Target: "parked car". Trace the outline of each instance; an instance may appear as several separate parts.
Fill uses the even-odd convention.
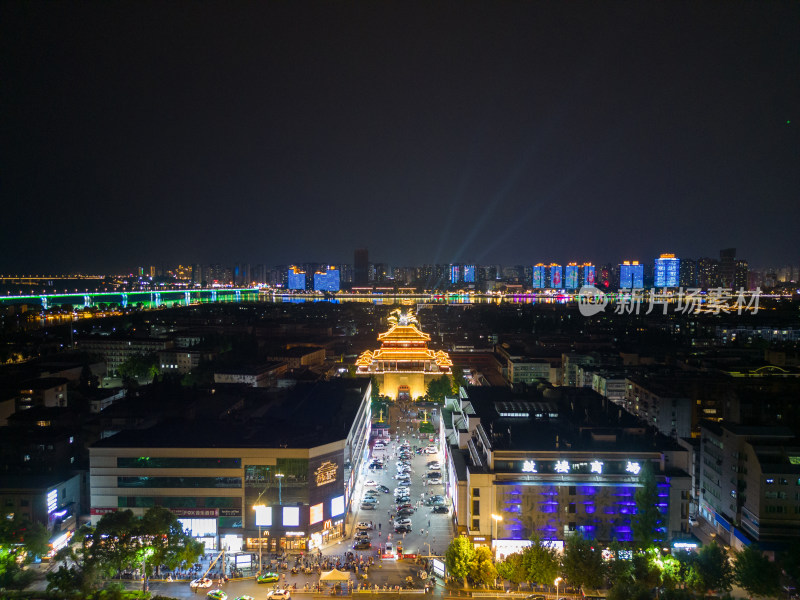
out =
[[[443,505],[438,505],[433,507],[432,512],[435,513],[440,514],[444,514],[449,513],[449,509],[447,506]]]
[[[362,503],[359,507],[363,510],[375,510],[377,505],[377,503]]]
[[[396,504],[403,504],[411,502],[409,501],[411,500],[409,496],[404,496],[400,497],[396,497],[395,502],[396,500]]]
[[[699,522],[696,516],[692,515],[691,514],[688,518],[689,525],[692,526],[697,526]]]
[[[205,578],[194,579],[190,583],[190,588],[207,588],[211,587],[212,583],[213,583],[211,579],[203,577]]]
[[[399,516],[410,516],[414,514],[414,509],[409,508],[406,508],[402,509],[398,509],[396,514]]]
[[[399,525],[394,528],[395,533],[399,533],[400,534],[405,533],[409,533],[412,531],[412,527],[408,525]]]
[[[356,527],[357,530],[371,530],[375,527],[373,527],[373,523],[370,521],[366,521],[364,522],[359,522]]]
[[[411,519],[407,518],[396,518],[394,521],[395,526],[402,525],[412,526],[412,522]]]
[[[358,550],[363,550],[370,549],[371,547],[371,542],[368,540],[359,540],[353,545],[353,549]]]
[[[367,496],[362,500],[362,504],[378,504],[379,502],[377,498],[372,496]]]
[[[373,487],[378,485],[378,483],[374,480],[367,480],[364,485],[367,486]]]
[[[378,488],[379,489],[384,493],[389,493],[391,492],[390,488],[384,485],[379,485]]]
[[[405,503],[405,504],[398,505],[396,506],[397,510],[408,509],[416,510],[415,509],[413,505],[409,503]]]

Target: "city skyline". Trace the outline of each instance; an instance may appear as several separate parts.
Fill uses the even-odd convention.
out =
[[[3,218],[0,222],[0,272],[73,271],[118,272],[136,264],[222,261],[279,264],[311,260],[350,262],[353,247],[382,248],[384,263],[516,263],[589,258],[598,263],[668,251],[685,256],[708,256],[708,250],[734,246],[755,265],[793,264],[799,255],[792,227],[800,217],[800,128],[800,60],[797,4],[717,5],[486,4],[469,6],[441,3],[414,6],[261,4],[237,9],[221,5],[107,6],[12,3],[0,7],[4,92],[0,97]]]

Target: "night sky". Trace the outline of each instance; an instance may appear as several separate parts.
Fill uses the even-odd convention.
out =
[[[368,246],[371,260],[399,265],[459,261],[513,264],[542,262],[648,260],[664,250],[688,257],[713,256],[731,246],[754,267],[800,263],[800,3],[758,2],[304,2],[4,2],[0,5],[0,272],[126,272],[138,265],[243,261],[272,265],[295,262],[352,262],[354,247]]]

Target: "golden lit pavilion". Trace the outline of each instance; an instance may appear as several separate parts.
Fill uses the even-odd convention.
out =
[[[446,373],[450,375],[452,363],[447,353],[441,350],[435,351],[428,348],[430,337],[419,329],[419,323],[411,311],[404,312],[400,309],[395,309],[389,317],[390,329],[377,337],[382,346],[374,351],[366,350],[356,361],[357,373],[365,375],[374,375],[378,380],[382,394],[394,398],[403,396],[414,398],[425,395],[428,382]]]

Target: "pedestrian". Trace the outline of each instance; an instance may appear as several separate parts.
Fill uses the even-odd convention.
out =
[[[430,527],[431,523],[430,518],[428,521],[428,527]]]
[[[381,529],[382,523],[379,523],[379,532]]]

